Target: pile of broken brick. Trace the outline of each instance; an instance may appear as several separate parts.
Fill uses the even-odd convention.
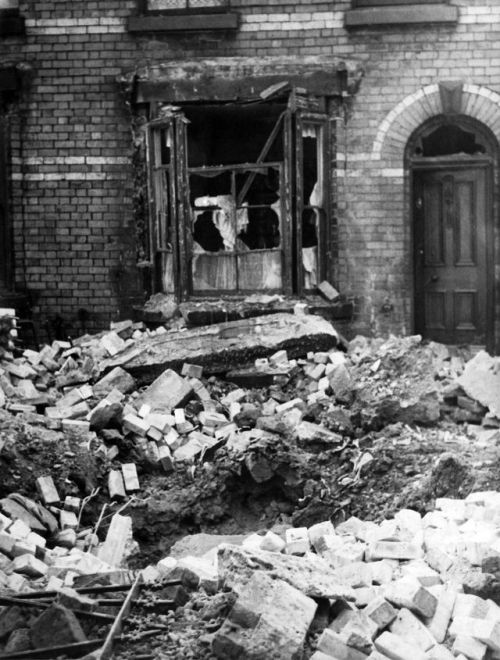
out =
[[[342,444],[343,434],[303,418],[311,407],[358,406],[363,416],[391,414],[391,420],[407,423],[434,423],[444,411],[452,411],[460,421],[474,422],[478,433],[498,433],[500,414],[500,376],[496,359],[481,350],[469,362],[438,344],[422,345],[419,337],[368,340],[360,337],[341,349],[334,329],[321,319],[309,319],[319,334],[308,328],[300,347],[287,350],[286,337],[294,327],[299,335],[303,320],[276,314],[281,329],[275,342],[258,333],[258,356],[249,348],[248,322],[225,324],[212,348],[207,339],[218,332],[214,328],[171,333],[164,326],[152,331],[130,321],[113,324],[111,331],[20,353],[0,348],[0,406],[28,423],[56,430],[109,459],[108,498],[125,503],[141,488],[135,464],[124,459],[123,438],[152,465],[167,473],[212,458],[220,445],[239,453],[256,440],[284,430],[301,446]],[[289,528],[281,535],[271,531],[245,539],[242,546],[222,546],[201,557],[166,558],[140,572],[145,582],[179,579],[212,593],[227,587],[238,593],[238,601],[224,626],[213,637],[213,651],[219,658],[299,658],[306,639],[316,644],[315,659],[378,660],[439,660],[462,655],[466,658],[500,657],[500,609],[486,597],[500,551],[496,534],[500,496],[496,493],[480,493],[461,501],[437,500],[437,510],[421,518],[417,512],[406,510],[379,525],[352,519],[334,528],[329,521],[308,528]],[[49,474],[36,479],[42,504],[13,493],[0,502],[0,595],[11,599],[31,590],[63,593],[54,607],[70,609],[68,602],[80,602],[71,590],[82,576],[113,575],[116,580],[127,579],[126,559],[133,545],[131,517],[114,513],[105,540],[100,542],[97,528],[80,529],[82,502],[69,496],[62,501]],[[0,644],[5,644],[4,653],[39,647],[35,634],[14,635],[17,603],[0,610]],[[233,356],[223,389],[212,373],[210,350]],[[165,361],[164,345],[170,338],[183,357]],[[192,348],[201,332],[204,355],[178,348],[183,342]],[[267,400],[253,396],[251,387],[269,386]],[[143,371],[153,362],[151,382],[145,383]],[[79,628],[78,635],[64,639],[68,643],[83,641]],[[265,477],[248,465],[255,482]],[[311,633],[319,624],[323,631],[317,641]],[[23,629],[35,624],[32,616]]]
[[[500,607],[488,596],[499,596],[492,587],[494,575],[485,571],[498,570],[500,557],[499,527],[500,492],[475,492],[463,500],[444,498],[436,499],[436,509],[423,516],[412,510],[401,510],[393,518],[378,524],[353,517],[335,527],[328,521],[305,528],[290,528],[279,534],[269,531],[244,538],[241,545],[220,544],[201,556],[167,557],[156,566],[165,575],[176,576],[211,593],[222,587],[234,590],[238,597],[225,622],[213,635],[212,650],[220,659],[301,658],[307,637],[312,660],[451,660],[455,658],[478,660],[500,657]]]
[[[224,623],[210,634],[212,644],[205,656],[226,659],[257,660],[271,657],[280,660],[309,657],[313,660],[491,660],[500,656],[500,610],[496,574],[500,566],[499,520],[500,492],[475,492],[463,499],[437,498],[435,510],[423,515],[407,509],[378,524],[353,517],[334,527],[329,520],[304,528],[277,529],[230,539],[231,543],[192,543],[198,553],[188,554],[189,542],[185,546],[185,556],[169,556],[142,570],[138,580],[152,584],[183,584],[186,590],[215,594],[232,589],[237,598]],[[92,618],[111,624],[114,615],[98,613],[98,600],[86,597],[84,589],[71,588],[85,577],[109,585],[109,576],[122,585],[134,577],[125,571],[99,563],[99,559],[78,548],[44,548],[43,540],[16,516],[19,512],[12,504],[11,517],[1,516],[0,623],[0,658],[35,657],[37,650],[59,644],[57,657],[65,657],[64,649],[79,658],[78,649],[96,641],[87,639],[80,621]],[[33,519],[49,524],[51,518],[38,504],[22,502],[32,510]],[[36,545],[37,562],[23,560],[29,545]],[[165,654],[172,640],[165,634]],[[117,588],[101,586],[101,592]]]

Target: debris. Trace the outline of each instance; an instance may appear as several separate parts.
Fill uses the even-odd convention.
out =
[[[238,599],[226,621],[214,637],[213,650],[218,658],[239,658],[244,659],[271,657],[277,660],[287,660],[300,657],[307,632],[313,619],[317,606],[314,601],[289,584],[279,579],[272,579],[268,574],[256,572],[250,579],[244,588],[240,591]]]

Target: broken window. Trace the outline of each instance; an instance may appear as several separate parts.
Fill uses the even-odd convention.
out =
[[[152,148],[152,182],[154,197],[154,218],[151,247],[155,256],[156,272],[162,272],[156,280],[156,288],[182,296],[261,291],[284,292],[314,288],[319,281],[327,216],[325,186],[325,117],[293,114],[283,102],[259,102],[244,104],[185,105],[181,108],[163,108],[164,118],[151,122]]]
[[[319,247],[324,241],[325,209],[324,162],[324,128],[322,124],[306,121],[301,121],[301,157],[300,161],[302,169],[302,209],[301,218],[302,248],[303,285],[306,290],[314,288],[320,280],[319,267],[320,252]]]

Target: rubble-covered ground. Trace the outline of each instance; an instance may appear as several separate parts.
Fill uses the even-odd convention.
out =
[[[371,543],[414,543],[409,556],[380,556],[394,568],[390,581],[397,581],[406,563],[421,562],[428,548],[418,535],[437,503],[448,516],[448,498],[463,500],[473,492],[500,491],[498,442],[500,386],[496,359],[470,348],[450,348],[413,337],[369,340],[358,336],[347,346],[319,319],[282,314],[267,318],[267,326],[244,321],[195,330],[148,330],[141,324],[121,321],[107,332],[22,352],[0,347],[0,576],[0,597],[15,598],[31,589],[58,591],[82,586],[95,572],[106,585],[130,581],[130,570],[144,569],[143,595],[127,619],[117,651],[122,657],[269,658],[270,648],[252,650],[224,634],[239,616],[222,625],[238,597],[245,598],[246,563],[253,565],[257,590],[268,594],[275,607],[283,607],[294,593],[273,594],[283,569],[273,571],[274,584],[269,584],[256,558],[270,529],[273,554],[300,561],[293,571],[311,570],[310,548],[335,571],[351,561],[360,563]],[[353,602],[363,611],[376,590],[357,602],[350,594],[317,593],[286,577],[285,582],[307,599],[297,616],[304,628],[287,646],[274,657],[311,657],[318,644],[327,657],[367,657],[373,650],[373,640],[349,641],[349,656],[318,640],[326,627],[340,635],[339,604]],[[0,649],[5,654],[40,648],[33,640],[41,622],[21,608],[19,621],[2,626],[19,604],[0,602]],[[59,593],[56,607],[65,609],[63,644],[92,639],[99,616],[84,615],[81,632],[68,618],[73,610],[88,606]],[[310,532],[295,549],[289,530],[315,529],[319,523],[324,537],[341,537],[346,552],[313,543]],[[492,553],[472,557],[458,543],[442,552],[480,569]],[[406,509],[416,513],[387,534],[374,531]],[[336,584],[354,589],[382,587],[371,579],[360,586],[335,573]],[[475,532],[488,549],[496,540],[481,528]],[[483,497],[479,506],[494,510],[499,499]],[[182,346],[182,355],[200,359],[177,361],[171,347]],[[209,567],[221,542],[219,553],[220,575]],[[380,643],[373,659],[394,656]],[[246,551],[258,553],[249,559],[236,549],[246,537]],[[454,526],[469,519],[469,513],[449,517]],[[21,641],[11,638],[17,627],[27,631]],[[182,564],[184,557],[200,557],[200,564]],[[493,653],[495,648],[476,636],[472,638]],[[99,612],[117,615],[110,605]],[[494,596],[495,588],[477,595]],[[178,577],[182,585],[166,584]]]

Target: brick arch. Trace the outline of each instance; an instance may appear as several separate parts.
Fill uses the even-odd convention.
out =
[[[406,97],[389,112],[379,125],[372,149],[372,160],[403,160],[407,142],[414,131],[427,120],[438,115],[446,114],[450,111],[446,106],[446,98],[439,84],[435,83],[421,88],[414,93]],[[465,84],[458,87],[453,100],[453,112],[476,119],[488,127],[500,142],[500,95],[485,87],[471,84]]]

